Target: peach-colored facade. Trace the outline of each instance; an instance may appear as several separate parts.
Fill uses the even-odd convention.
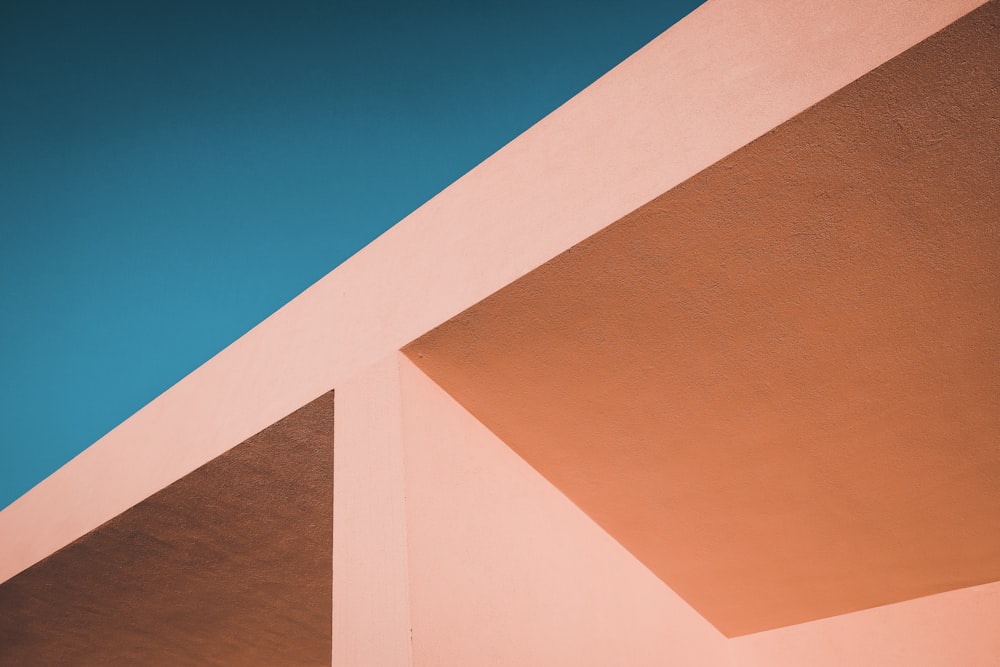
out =
[[[988,37],[994,16],[979,11],[919,44],[405,346],[409,358],[728,637],[768,630],[1000,579],[1000,497],[994,491],[1000,471],[995,445],[1000,428],[1000,309],[996,309],[1000,256],[995,222],[1000,203],[996,167],[1000,138],[995,84],[1000,52]]]
[[[694,664],[710,666],[727,664],[725,638],[559,492],[407,360],[401,358],[409,567],[414,665],[631,665]]]
[[[566,278],[552,269],[582,243],[743,148],[942,30],[966,30],[964,37],[997,49],[998,3],[979,0],[795,1],[789,0],[711,0],[450,187],[0,513],[0,583],[14,577],[331,389],[335,392],[333,499],[332,664],[356,666],[433,665],[1000,665],[1000,580],[985,536],[978,552],[948,553],[950,571],[907,587],[908,570],[893,572],[895,594],[865,598],[863,583],[832,603],[812,604],[810,589],[781,578],[784,605],[757,632],[747,608],[726,609],[728,587],[743,580],[759,600],[761,563],[781,574],[758,548],[754,569],[729,558],[726,585],[679,575],[692,597],[672,588],[671,546],[696,561],[682,530],[660,525],[652,549],[640,538],[657,509],[628,477],[613,490],[592,468],[574,466],[572,448],[532,457],[502,435],[515,432],[564,437],[512,410],[496,410],[485,420],[477,406],[461,398],[467,376],[449,375],[418,355],[461,351],[419,347],[422,337],[464,325],[482,301],[540,267],[555,279]],[[976,268],[954,280],[976,297],[951,302],[945,290],[919,295],[930,320],[978,321],[983,332],[996,321],[1000,283],[989,259],[1000,245],[994,228],[965,213],[991,197],[981,184],[1000,186],[1000,176],[986,168],[974,189],[967,179],[951,183],[955,235],[970,233],[978,240],[964,255],[943,236],[934,241]],[[934,497],[961,499],[967,505],[936,508],[958,521],[987,519],[997,500],[997,397],[981,383],[971,400],[960,382],[940,393],[978,415],[975,427],[949,421],[940,442],[987,442],[968,454],[983,483]],[[960,66],[979,70],[982,95],[955,87],[947,105],[953,125],[989,148],[996,122],[966,123],[965,109],[999,101],[997,73],[966,61]],[[961,340],[963,359],[987,376],[998,364],[995,341],[970,336]],[[504,323],[563,315],[568,328],[586,320],[593,304],[583,299],[580,311],[511,313]],[[860,291],[858,305],[892,303],[891,272]],[[884,516],[924,519],[914,486]],[[596,458],[632,456],[616,425]],[[910,150],[930,153],[946,143],[929,131],[908,136]],[[841,554],[830,567],[865,580],[865,560]],[[634,400],[627,383],[605,396],[610,411]],[[902,396],[890,423],[899,424],[921,406]],[[683,257],[693,274],[716,257],[709,244],[703,254]],[[625,345],[642,350],[642,341],[601,339],[588,345]],[[540,395],[541,410],[560,410],[559,395]],[[924,484],[965,484],[950,472],[947,479],[924,475]],[[817,265],[836,246],[821,244],[810,250]],[[636,458],[623,474],[659,470]],[[840,479],[865,462],[861,455],[846,460]],[[760,499],[773,488],[764,474],[753,498]],[[847,493],[843,484],[802,493]],[[873,416],[864,433],[879,434],[880,416]],[[622,502],[606,521],[599,505]],[[489,354],[502,361],[511,350],[500,345]],[[841,535],[858,537],[849,515]],[[938,359],[942,349],[921,348],[920,354]],[[709,423],[707,401],[693,409]],[[901,257],[906,273],[924,270]],[[834,312],[847,333],[855,323]],[[767,504],[749,502],[749,511],[766,511]],[[706,542],[727,549],[725,535]],[[825,191],[820,182],[808,191],[819,198]],[[921,273],[913,284],[937,285]],[[872,150],[862,137],[853,152]],[[785,475],[780,459],[768,474]],[[794,287],[795,272],[777,290]],[[666,505],[662,515],[683,516]],[[508,430],[502,420],[522,419]]]

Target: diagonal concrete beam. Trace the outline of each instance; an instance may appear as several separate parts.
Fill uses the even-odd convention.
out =
[[[712,0],[501,150],[239,340],[202,366],[0,513],[0,582],[5,580],[125,510],[513,280],[720,159],[982,4],[981,0],[892,0],[876,3],[836,0],[808,4],[793,0]]]

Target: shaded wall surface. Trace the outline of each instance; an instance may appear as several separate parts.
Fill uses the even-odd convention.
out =
[[[997,581],[998,363],[997,2],[920,42],[980,3],[976,0],[799,3],[791,0],[712,0],[130,419],[0,514],[0,664],[240,664],[433,665],[689,664],[694,665],[993,665],[1000,590]],[[330,393],[220,457],[216,457],[333,386],[338,394],[335,434]]]
[[[333,444],[333,395],[331,391],[25,571],[0,585],[0,664],[30,666],[177,665],[318,666],[330,664],[331,627]]]
[[[881,667],[898,665],[910,667],[995,667],[1000,656],[1000,633],[996,630],[1000,618],[1000,582],[969,587],[898,603],[740,637],[729,640],[733,667]]]
[[[884,0],[874,3],[841,0],[807,3],[796,0],[711,0],[442,192],[265,321],[95,443],[0,514],[0,580],[6,580],[156,492],[517,278],[677,185],[980,5],[983,0]],[[94,479],[115,479],[115,484],[93,484]]]
[[[564,665],[578,667],[690,665],[717,667],[728,664],[726,639],[691,607],[408,360],[399,362],[406,475],[406,503],[413,665],[539,666]]]
[[[745,634],[1000,579],[1000,449],[1000,174],[1000,5],[991,2],[405,347],[413,361],[728,636]]]

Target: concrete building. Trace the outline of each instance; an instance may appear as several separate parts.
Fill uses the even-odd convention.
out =
[[[697,666],[1000,665],[1000,8],[983,0],[711,0],[447,189],[0,513],[0,665]]]

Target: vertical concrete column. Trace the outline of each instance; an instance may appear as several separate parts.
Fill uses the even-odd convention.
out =
[[[404,667],[411,664],[406,533],[399,377],[397,355],[393,355],[369,367],[335,389],[334,515],[333,526],[333,665],[340,667],[367,665],[383,667]]]

